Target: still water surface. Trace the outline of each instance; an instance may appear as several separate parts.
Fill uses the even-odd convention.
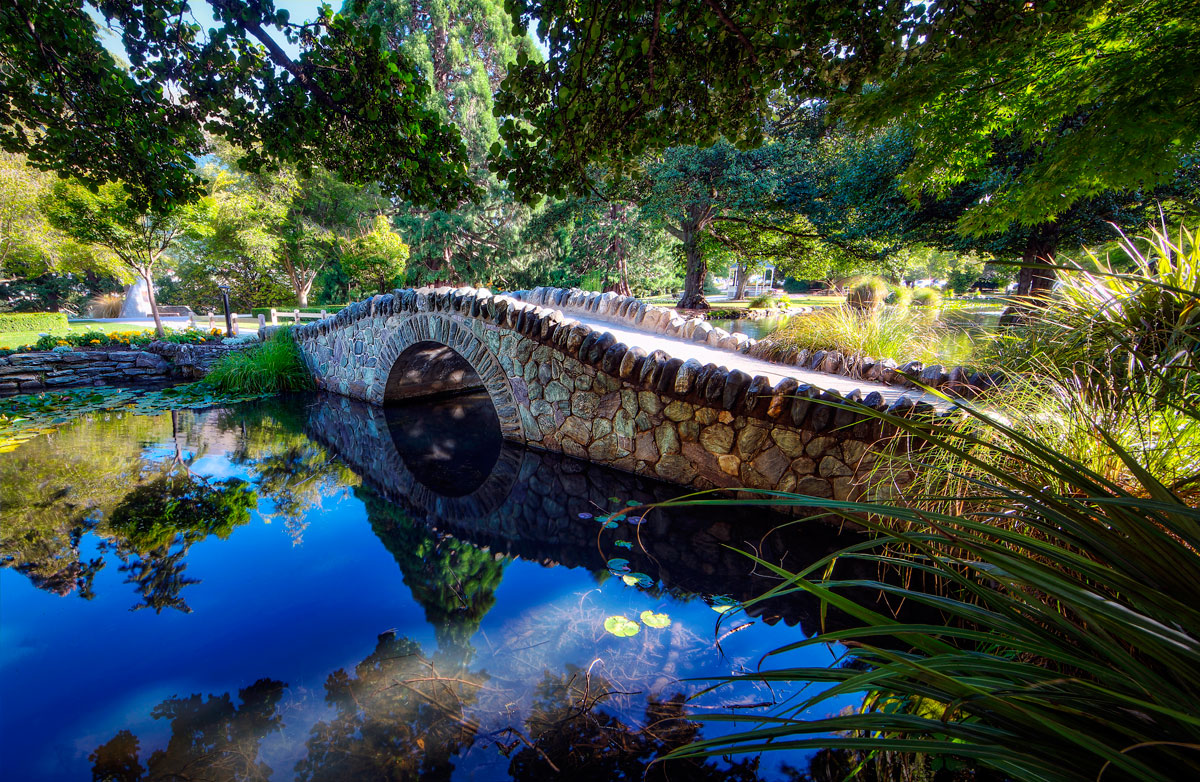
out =
[[[784,703],[797,689],[746,682],[683,702],[706,686],[695,679],[753,670],[764,652],[817,631],[818,607],[800,599],[722,613],[771,586],[734,547],[793,565],[806,564],[838,545],[833,534],[808,525],[799,533],[776,533],[762,512],[709,508],[655,509],[640,520],[635,506],[678,495],[682,490],[580,462],[504,444],[486,396],[382,410],[334,397],[308,396],[156,416],[96,415],[0,455],[0,749],[6,780],[165,779],[641,779],[646,763],[674,746],[733,727],[683,718],[740,706]],[[666,767],[675,779],[788,779],[806,756],[783,754]],[[789,660],[796,665],[831,665],[835,652],[819,646]],[[620,638],[604,628],[613,615],[637,622],[637,634]]]

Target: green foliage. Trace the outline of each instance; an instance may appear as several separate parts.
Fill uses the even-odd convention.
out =
[[[693,755],[789,746],[923,754],[971,759],[1014,779],[1092,780],[1103,777],[1165,781],[1200,774],[1198,702],[1200,619],[1196,612],[1200,537],[1200,416],[1195,401],[1194,362],[1176,352],[1176,362],[1156,360],[1170,352],[1168,334],[1194,347],[1195,323],[1188,318],[1200,303],[1192,266],[1161,234],[1143,247],[1128,246],[1136,270],[1114,276],[1106,269],[1072,269],[1055,299],[1091,301],[1090,318],[1057,300],[1044,303],[1074,313],[1074,328],[1097,345],[1064,368],[1048,363],[1042,373],[1018,376],[980,408],[964,406],[959,414],[931,420],[875,414],[902,434],[885,454],[918,474],[899,500],[820,503],[876,534],[795,574],[759,560],[783,580],[762,599],[802,590],[851,616],[860,626],[825,631],[769,654],[784,667],[755,670],[753,678],[824,682],[837,685],[795,705],[757,729],[699,743],[678,753]],[[847,644],[847,658],[840,667],[788,667],[785,656],[811,645]],[[835,717],[810,719],[799,715],[828,712],[825,701],[833,694],[861,693],[861,709]],[[856,603],[854,589],[882,590],[890,604],[914,606],[896,617]],[[1108,375],[1104,393],[1078,380],[1104,376],[1111,366],[1138,366],[1139,372]],[[892,498],[888,459],[866,488]],[[880,578],[846,578],[838,566],[858,561]],[[765,504],[797,504],[807,499],[782,494]],[[1061,347],[1071,347],[1073,332],[1057,334]],[[921,621],[926,609],[936,622]]]
[[[107,525],[110,531],[133,551],[146,552],[176,543],[189,544],[210,536],[226,539],[234,528],[250,521],[250,511],[257,503],[257,494],[250,485],[241,480],[231,479],[210,482],[187,471],[169,470],[161,476],[132,490],[113,511]]]
[[[889,284],[887,297],[885,299],[885,304],[897,307],[907,307],[912,303],[913,295],[912,289],[902,284]]]
[[[1030,226],[1053,221],[1079,202],[1106,192],[1139,192],[1167,183],[1200,143],[1200,130],[1190,118],[1200,89],[1188,69],[1177,67],[1200,56],[1196,21],[1200,7],[1192,0],[1155,0],[1148,2],[1060,3],[1007,18],[1008,4],[997,4],[995,27],[985,36],[957,33],[923,41],[900,69],[873,89],[849,100],[852,117],[880,126],[900,119],[913,135],[915,156],[903,176],[908,193],[944,195],[957,185],[996,176],[987,196],[963,211],[963,228],[978,233],[1003,230],[1013,223]],[[1028,158],[1021,171],[995,165],[1007,154],[997,139],[1014,139]]]
[[[341,264],[344,271],[361,288],[382,294],[396,287],[396,282],[404,273],[409,257],[409,247],[394,229],[387,218],[381,215],[376,217],[371,229],[349,241],[343,252]]]
[[[56,335],[52,334],[40,337],[34,344],[22,347],[34,350],[51,350],[57,347],[69,346],[83,348],[116,347],[120,348],[143,347],[160,338],[152,331],[129,331],[105,333],[101,331],[96,330],[85,332],[74,332]],[[199,344],[221,340],[223,333],[216,330],[209,332],[197,330],[188,330],[176,331],[172,330],[167,332],[161,340],[178,344]]]
[[[519,57],[501,85],[496,105],[504,147],[493,145],[491,165],[522,198],[539,192],[562,198],[570,189],[581,190],[600,171],[619,179],[637,168],[641,158],[673,145],[711,146],[722,136],[741,149],[762,144],[764,129],[779,91],[803,97],[856,84],[870,66],[900,52],[889,44],[925,28],[924,18],[901,2],[839,4],[835,7],[808,3],[744,3],[716,12],[706,4],[665,4],[643,0],[613,8],[593,0],[581,2],[517,0],[509,8],[520,29],[536,26],[538,36],[548,49],[546,61]],[[841,57],[826,56],[835,43]],[[962,19],[952,8],[949,17]]]
[[[78,0],[49,0],[31,6],[7,7],[0,14],[0,92],[12,98],[0,110],[0,148],[27,155],[35,166],[76,176],[94,186],[124,181],[134,208],[162,213],[203,193],[194,160],[206,151],[205,133],[223,137],[247,149],[245,167],[255,170],[279,162],[293,162],[305,171],[318,164],[358,182],[381,182],[386,194],[421,203],[447,203],[475,193],[466,175],[466,155],[460,136],[426,105],[429,87],[409,58],[381,46],[379,27],[358,25],[324,5],[311,22],[298,25],[272,3],[247,4],[208,0],[216,23],[208,30],[172,0],[115,3]],[[129,66],[119,63],[101,41],[93,13],[121,44]],[[295,45],[300,54],[290,59],[280,43]]]
[[[494,111],[493,95],[511,64],[519,57],[538,59],[539,53],[524,28],[515,30],[501,0],[367,0],[355,11],[353,2],[344,3],[344,13],[356,15],[362,25],[378,24],[386,47],[408,56],[430,88],[425,105],[460,131],[467,149],[468,175],[482,195],[474,204],[461,202],[433,210],[422,209],[416,204],[403,204],[396,212],[395,225],[411,248],[409,282],[416,284],[468,281],[505,289],[520,287],[512,278],[522,270],[521,234],[530,217],[530,210],[521,204],[486,169],[487,152],[498,137],[498,116]]]
[[[521,287],[551,284],[563,287],[577,286],[589,290],[627,290],[630,294],[642,296],[677,290],[680,282],[677,259],[670,246],[672,241],[663,229],[647,218],[642,209],[632,201],[589,196],[552,201],[534,213],[521,238],[525,246],[524,269],[514,269],[512,283]]]
[[[935,288],[929,287],[920,287],[912,291],[912,295],[911,302],[913,306],[934,308],[941,306],[943,297],[940,291]]]
[[[221,358],[204,378],[203,384],[221,393],[245,395],[271,394],[311,389],[313,385],[311,374],[305,365],[289,329],[283,326],[273,333],[263,344],[243,350],[231,351]]]
[[[989,361],[1011,371],[1047,373],[1059,381],[1107,398],[1128,395],[1131,385],[1146,377],[1160,377],[1169,389],[1182,385],[1192,377],[1200,347],[1200,257],[1195,234],[1181,228],[1176,240],[1156,228],[1145,239],[1122,237],[1120,256],[1102,258],[1088,251],[1082,259],[1063,266],[1059,288],[1041,302],[1033,317],[1024,318],[989,344]],[[1114,343],[1125,349],[1113,352]]]
[[[930,313],[892,306],[881,311],[867,311],[846,307],[825,307],[808,314],[793,317],[769,336],[780,355],[790,349],[836,350],[848,356],[867,356],[877,359],[889,358],[899,363],[916,360],[944,363],[961,363],[964,358],[959,343],[962,333],[940,322]]]
[[[67,328],[67,319],[65,313],[0,313],[0,332],[46,331],[57,330],[63,330]]]
[[[882,308],[890,292],[885,281],[877,277],[871,277],[863,280],[853,285],[847,294],[846,303],[849,308],[865,312],[876,312]]]

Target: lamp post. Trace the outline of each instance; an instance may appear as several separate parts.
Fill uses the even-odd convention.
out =
[[[222,293],[227,336],[233,337],[233,329],[229,301],[229,286],[225,285],[218,286]]]

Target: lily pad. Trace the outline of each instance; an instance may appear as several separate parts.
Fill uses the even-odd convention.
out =
[[[606,631],[618,637],[630,637],[637,634],[640,630],[639,624],[621,615],[609,616],[605,621],[604,626]]]
[[[617,527],[619,525],[613,521],[606,521],[603,525],[603,529],[612,529]]]
[[[614,545],[621,548],[630,549],[632,548],[632,544],[630,541],[622,540],[617,540],[619,541],[614,541]]]
[[[671,619],[666,613],[655,613],[649,610],[644,610],[640,616],[641,622],[648,627],[658,629],[665,628],[671,625]]]
[[[653,582],[646,574],[638,572],[634,572],[622,575],[622,579],[626,585],[632,586],[647,587],[651,586]]]
[[[724,613],[741,605],[738,601],[727,595],[720,595],[709,598],[707,602],[713,610],[719,613]]]
[[[593,514],[584,512],[578,514],[578,519],[588,520],[593,518]]]
[[[628,559],[619,558],[615,558],[608,560],[607,565],[610,570],[626,572],[630,571]]]

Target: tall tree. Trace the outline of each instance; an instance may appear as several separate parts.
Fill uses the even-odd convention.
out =
[[[164,332],[158,310],[153,275],[154,268],[181,233],[181,223],[177,213],[158,213],[137,208],[120,182],[89,187],[76,180],[61,180],[54,185],[43,207],[51,225],[76,240],[104,248],[146,283],[157,334],[161,338]]]
[[[660,222],[670,234],[681,242],[686,264],[683,294],[677,306],[688,309],[708,309],[708,304],[703,295],[703,285],[708,272],[708,261],[704,252],[706,238],[724,239],[725,246],[733,247],[736,243],[722,232],[726,227],[776,235],[777,240],[806,242],[820,239],[821,235],[796,222],[795,215],[781,208],[779,150],[775,145],[743,152],[723,140],[706,148],[672,147],[646,165],[645,174],[634,187],[646,217]]]
[[[1174,219],[1197,207],[1200,191],[1194,186],[1195,166],[1176,172],[1171,182],[1153,189],[1124,191],[1110,190],[1077,201],[1048,221],[1024,226],[1018,219],[973,228],[972,219],[981,203],[1013,181],[1021,179],[1038,161],[1037,152],[1022,148],[1017,139],[996,137],[987,167],[974,179],[940,190],[915,191],[905,185],[915,157],[914,131],[904,124],[897,124],[875,133],[852,131],[843,126],[832,126],[814,137],[791,139],[794,153],[786,157],[790,168],[784,175],[783,198],[788,207],[804,215],[823,234],[866,254],[884,257],[907,245],[925,245],[958,253],[975,252],[1022,263],[1018,292],[1023,295],[1046,291],[1054,282],[1053,266],[1058,248],[1112,240],[1113,224],[1141,226],[1162,213]]]
[[[519,252],[520,231],[530,214],[488,171],[487,151],[500,139],[492,97],[511,64],[519,58],[539,56],[528,35],[515,32],[502,0],[369,0],[360,11],[363,24],[381,26],[386,46],[410,59],[431,88],[424,105],[460,131],[466,146],[470,177],[484,195],[475,203],[460,201],[430,209],[415,203],[402,203],[396,208],[397,226],[413,250],[409,273],[415,282],[486,281]],[[349,13],[352,3],[347,3],[343,11]]]
[[[0,4],[0,139],[0,149],[26,154],[35,166],[73,175],[93,185],[123,182],[135,208],[160,212],[201,196],[204,188],[193,161],[206,151],[205,132],[220,136],[246,151],[246,167],[256,169],[267,163],[292,162],[304,170],[320,164],[356,182],[379,182],[388,195],[420,203],[454,203],[475,193],[466,171],[466,152],[458,132],[427,106],[429,85],[406,55],[380,45],[380,28],[359,25],[321,5],[315,20],[297,24],[270,0],[248,3],[231,0],[206,0],[216,22],[210,30],[195,21],[187,0],[7,0]],[[95,18],[116,34],[130,65],[124,68],[100,41]],[[295,46],[300,54],[289,57],[282,43]]]

